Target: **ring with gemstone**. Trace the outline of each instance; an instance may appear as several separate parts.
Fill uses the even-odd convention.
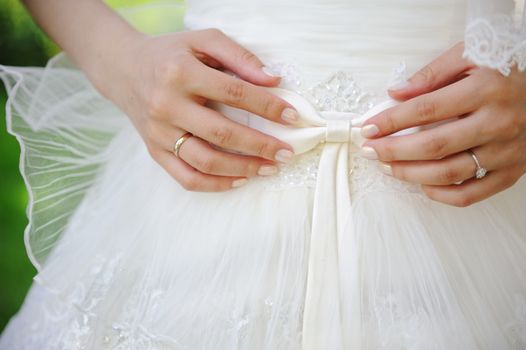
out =
[[[473,151],[471,150],[467,150],[471,156],[474,161],[476,165],[475,178],[477,179],[481,179],[485,177],[488,172],[484,167],[482,167],[477,157]]]

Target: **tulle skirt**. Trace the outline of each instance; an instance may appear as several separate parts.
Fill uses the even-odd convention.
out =
[[[56,57],[46,69],[4,67],[0,74],[9,90],[8,119],[10,129],[22,145],[21,171],[30,192],[29,223],[25,236],[29,255],[39,272],[20,312],[11,320],[0,341],[0,350],[53,349],[218,349],[286,349],[377,350],[384,349],[515,350],[526,348],[526,180],[482,203],[459,209],[428,200],[418,188],[381,174],[372,162],[351,155],[351,168],[348,176],[351,205],[341,236],[335,237],[327,221],[327,259],[336,259],[322,279],[313,279],[311,271],[312,236],[318,163],[323,145],[302,155],[275,176],[254,179],[241,188],[223,193],[199,193],[186,191],[151,159],[141,139],[126,117],[93,89],[82,73],[72,67],[63,56]],[[321,312],[315,329],[305,327],[305,308],[314,306],[329,312]],[[322,298],[308,297],[308,287]]]

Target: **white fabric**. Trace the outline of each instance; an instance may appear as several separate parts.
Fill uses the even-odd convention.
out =
[[[299,127],[287,127],[253,115],[250,126],[266,134],[274,136],[292,146],[296,155],[300,155],[313,149],[321,143],[325,143],[321,156],[314,198],[314,205],[312,215],[312,230],[311,234],[306,294],[303,318],[303,350],[312,350],[325,348],[336,349],[345,349],[344,344],[339,342],[341,335],[345,333],[347,327],[352,325],[348,322],[342,323],[341,305],[337,302],[340,288],[351,290],[357,285],[340,286],[340,281],[347,280],[338,275],[339,256],[348,257],[353,253],[347,249],[351,247],[346,237],[345,228],[351,217],[351,200],[347,177],[350,169],[348,165],[349,149],[357,151],[365,141],[361,134],[361,125],[363,121],[395,105],[396,101],[387,101],[371,109],[362,116],[350,113],[325,112],[320,115],[312,105],[301,96],[284,89],[268,89],[273,93],[287,101],[299,112]],[[232,115],[231,108],[223,106],[218,109],[227,115]],[[352,266],[352,262],[343,260],[342,265]]]
[[[0,339],[0,350],[138,349],[393,350],[517,350],[526,348],[526,203],[526,179],[522,179],[512,188],[470,208],[458,209],[428,200],[417,186],[401,182],[380,173],[375,164],[355,154],[362,142],[359,131],[362,121],[393,104],[385,95],[386,86],[407,76],[464,37],[467,0],[341,0],[233,1],[196,0],[188,2],[187,28],[217,27],[250,49],[285,78],[280,88],[271,90],[298,108],[303,122],[299,127],[284,127],[245,112],[219,105],[211,105],[230,118],[289,142],[299,155],[276,176],[252,179],[244,187],[223,193],[197,193],[185,191],[151,159],[142,141],[125,116],[95,91],[82,73],[72,67],[62,55],[53,60],[46,69],[3,67],[0,75],[9,89],[8,127],[22,145],[21,169],[31,196],[26,244],[39,273],[21,311],[15,316]]]
[[[499,70],[503,75],[508,75],[514,66],[523,72],[526,68],[526,9],[524,5],[524,0],[470,0],[466,29],[465,40],[466,45],[465,56],[476,64]]]

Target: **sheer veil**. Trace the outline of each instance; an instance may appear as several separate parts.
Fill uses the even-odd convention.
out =
[[[465,56],[476,64],[499,70],[503,75],[508,75],[515,64],[521,72],[526,69],[526,9],[524,0],[469,0],[468,14],[465,41]]]

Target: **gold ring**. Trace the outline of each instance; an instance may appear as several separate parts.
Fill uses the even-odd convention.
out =
[[[180,149],[184,142],[194,135],[189,132],[187,132],[184,134],[176,140],[176,141],[173,148],[173,153],[179,158]]]

